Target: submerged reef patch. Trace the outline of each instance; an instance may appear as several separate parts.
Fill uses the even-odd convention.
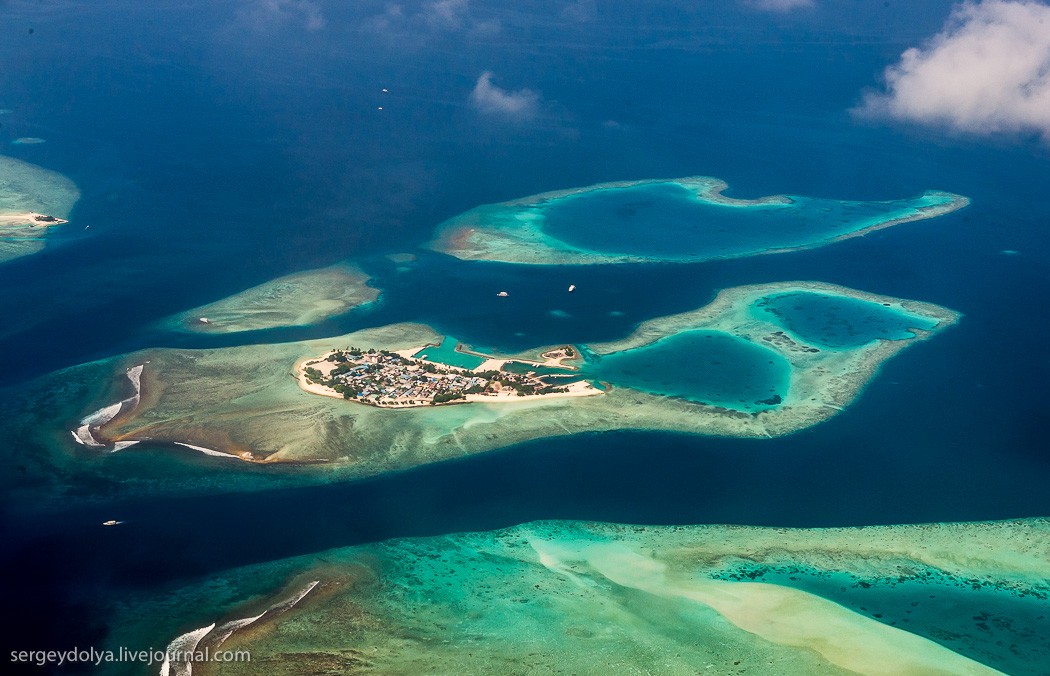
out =
[[[351,264],[339,264],[328,267],[290,274],[248,289],[229,297],[186,311],[166,321],[167,326],[175,330],[204,333],[231,333],[274,328],[312,325],[332,317],[375,302],[380,294],[379,290],[368,286],[369,276],[356,266]]]
[[[226,627],[205,632],[205,642],[221,640],[224,650],[251,650],[252,664],[204,664],[210,673],[240,674],[265,664],[268,673],[300,673],[304,668],[375,673],[501,673],[509,669],[538,672],[593,673],[596,663],[623,673],[650,670],[666,673],[941,673],[964,674],[1025,673],[1045,664],[1048,650],[1026,634],[1045,625],[1050,605],[1050,524],[1044,518],[1023,521],[854,528],[798,529],[721,526],[638,526],[574,522],[537,522],[500,531],[397,540],[342,549],[226,572],[223,586],[256,588],[256,578],[292,578],[271,593],[277,601],[310,580],[310,594],[293,596],[299,605],[277,614],[265,599],[183,618],[156,641],[166,641],[195,627]],[[982,638],[983,612],[967,624],[951,608],[915,613],[912,623],[898,627],[851,606],[877,600],[878,589],[906,579],[909,586],[894,602],[901,612],[926,608],[930,598],[960,592],[978,579],[982,588],[966,592],[969,604],[995,606],[1003,620],[995,641]],[[743,569],[760,567],[811,570],[813,574],[853,580],[860,600],[848,606],[785,581],[756,581],[736,574]],[[176,593],[189,609],[206,588],[190,586]],[[141,620],[128,613],[125,631]],[[149,618],[148,602],[135,611]],[[1044,616],[1020,619],[1033,609]],[[954,633],[940,630],[947,625],[962,627]]]

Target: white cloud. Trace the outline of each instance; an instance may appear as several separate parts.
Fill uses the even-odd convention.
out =
[[[463,27],[468,15],[469,9],[468,0],[437,0],[426,5],[423,12],[429,25],[448,30],[457,30]]]
[[[815,4],[813,0],[750,0],[749,4],[759,9],[776,12],[785,12],[797,9],[811,7]]]
[[[526,89],[511,91],[500,88],[492,82],[493,76],[491,72],[486,71],[480,75],[470,96],[471,103],[482,113],[492,115],[498,115],[521,120],[527,120],[533,118],[539,112],[541,97],[539,93]]]
[[[885,71],[886,91],[866,93],[863,104],[854,111],[860,115],[883,117],[944,126],[961,131],[975,134],[1033,132],[1050,141],[1050,6],[1033,0],[987,0],[979,4],[967,2],[956,7],[944,28],[923,47],[909,49],[902,54],[900,62]]]
[[[464,32],[473,37],[491,37],[501,32],[501,24],[497,18],[480,18],[472,11],[469,0],[431,0],[406,10],[401,4],[393,3],[387,4],[383,12],[365,20],[364,25],[367,29],[384,34],[416,34],[421,39],[431,36]]]
[[[319,6],[311,0],[253,0],[246,5],[242,15],[256,30],[263,30],[287,24],[298,24],[310,31],[315,31],[324,28],[326,20]]]

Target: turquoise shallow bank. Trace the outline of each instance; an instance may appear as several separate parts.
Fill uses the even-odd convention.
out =
[[[725,196],[726,183],[708,176],[599,184],[583,188],[553,192],[473,209],[442,224],[431,247],[460,258],[521,263],[548,263],[567,264],[658,261],[702,261],[812,248],[906,222],[930,218],[962,208],[969,199],[950,193],[930,190],[915,198],[881,201],[851,201],[780,194],[746,201]]]
[[[806,341],[827,348],[846,348],[860,346],[878,339],[889,340],[906,340],[916,336],[912,329],[931,330],[936,324],[935,320],[910,313],[904,310],[845,296],[802,291],[767,296],[755,302],[754,309],[758,315],[775,315],[782,324],[794,334]]]

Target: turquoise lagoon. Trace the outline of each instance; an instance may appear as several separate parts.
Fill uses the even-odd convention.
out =
[[[779,294],[770,294],[755,302],[752,308],[756,316],[766,315],[804,341],[824,348],[837,349],[859,347],[878,339],[889,340],[903,340],[916,337],[912,329],[931,330],[937,326],[938,320],[912,314],[900,308],[851,297],[806,291],[797,291]]]
[[[576,248],[665,259],[709,259],[750,255],[769,250],[809,247],[891,220],[913,216],[924,201],[912,199],[881,202],[857,202],[792,196],[789,203],[726,204],[707,201],[698,197],[695,190],[675,182],[659,182],[578,193],[549,202],[543,209],[543,232]]]
[[[432,247],[461,258],[537,264],[661,261],[704,261],[810,248],[892,225],[946,214],[968,204],[967,198],[947,192],[928,191],[914,198],[883,201],[854,201],[780,194],[749,201],[722,196],[725,184],[711,177],[601,184],[585,188],[543,194],[499,204],[481,206],[442,223]]]
[[[439,346],[428,346],[415,353],[414,357],[426,359],[428,361],[439,363],[458,368],[469,369],[475,369],[486,361],[486,357],[461,352],[456,349],[459,343],[455,338],[446,335]]]
[[[791,370],[790,364],[778,353],[719,331],[697,330],[686,331],[665,337],[650,344],[594,358],[582,370],[594,379],[652,394],[670,396],[747,412],[757,412],[775,407],[786,396]]]
[[[695,402],[748,412],[756,412],[776,407],[786,395],[792,367],[785,358],[769,349],[720,331],[693,329],[670,335],[647,345],[599,356],[585,349],[586,361],[578,370],[532,364],[511,360],[500,368],[507,373],[535,373],[552,385],[567,385],[583,379],[658,395],[676,397]],[[415,353],[415,357],[459,368],[474,369],[484,363],[486,357],[457,351],[457,339],[446,336],[438,347],[429,346]]]

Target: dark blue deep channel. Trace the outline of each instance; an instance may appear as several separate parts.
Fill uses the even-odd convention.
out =
[[[989,143],[856,120],[847,112],[889,63],[939,30],[953,2],[875,3],[857,15],[822,2],[807,15],[757,16],[750,3],[725,3],[715,26],[707,11],[679,2],[618,3],[599,21],[575,23],[539,0],[512,12],[495,0],[469,3],[479,18],[496,17],[501,37],[466,41],[457,33],[375,36],[365,21],[386,3],[317,3],[327,16],[323,29],[308,31],[296,13],[262,21],[246,3],[0,2],[0,118],[0,152],[69,176],[83,193],[68,228],[56,230],[43,253],[0,264],[0,579],[8,623],[2,651],[100,645],[110,632],[113,606],[139,592],[210,579],[231,567],[390,538],[495,529],[542,518],[657,524],[723,523],[780,526],[832,526],[1002,519],[1050,515],[1050,317],[1046,314],[1050,162],[1034,139]],[[847,411],[813,428],[779,439],[736,440],[636,431],[548,439],[365,481],[332,485],[285,468],[243,468],[145,445],[107,456],[77,455],[65,427],[73,413],[42,408],[22,420],[17,393],[45,373],[148,346],[200,348],[328,336],[399,321],[421,321],[478,348],[505,350],[619,339],[646,319],[696,309],[731,285],[813,280],[942,305],[964,313],[960,324],[893,357]],[[696,175],[723,177],[737,198],[785,194],[860,201],[904,199],[936,188],[972,197],[972,206],[946,217],[898,226],[818,249],[703,264],[560,267],[469,263],[421,250],[436,224],[481,204],[601,182]],[[217,338],[164,334],[157,321],[280,275],[358,258],[384,294],[377,307],[314,327]],[[531,119],[492,118],[470,104],[476,81],[496,64],[502,87],[542,92],[542,106]],[[1036,649],[1026,663],[995,657],[994,641],[971,656],[1014,673],[1047,673]],[[1042,628],[1029,598],[1016,606],[1019,626]],[[1010,616],[1010,599],[965,607]],[[907,603],[908,588],[881,595],[878,606]],[[405,251],[419,256],[400,270],[383,255]],[[676,244],[655,236],[645,245],[666,252]],[[47,138],[43,145],[12,145],[25,136]],[[839,602],[861,606],[852,589]],[[1025,641],[1045,645],[1047,630]]]

